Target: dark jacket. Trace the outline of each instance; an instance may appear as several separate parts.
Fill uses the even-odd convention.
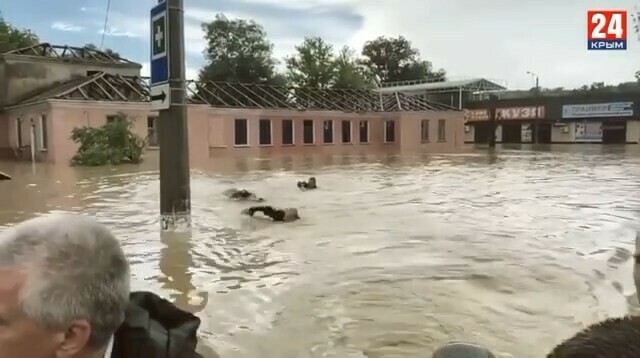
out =
[[[204,358],[196,352],[197,338],[197,331],[200,325],[200,319],[188,312],[180,310],[170,302],[150,292],[133,292],[130,297],[130,303],[125,314],[125,321],[115,334],[114,339],[112,358]]]

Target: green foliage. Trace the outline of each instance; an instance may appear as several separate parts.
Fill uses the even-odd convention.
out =
[[[84,47],[90,49],[103,52],[112,57],[115,59],[121,58],[120,54],[117,52],[111,49],[107,48],[103,49],[99,49],[96,45],[92,43],[89,43],[84,46]]]
[[[361,65],[359,66],[352,50],[345,46],[336,56],[332,45],[326,42],[320,37],[306,38],[301,45],[296,46],[297,54],[286,59],[288,78],[291,84],[303,87],[322,88],[366,88],[368,83]]]
[[[71,165],[88,166],[115,165],[129,163],[140,163],[142,160],[142,155],[145,144],[144,140],[132,131],[133,123],[126,114],[118,113],[113,120],[98,128],[90,127],[73,128],[71,139],[75,142],[80,144],[78,151],[71,161]]]
[[[442,69],[435,71],[432,66],[431,62],[420,59],[420,55],[418,50],[412,47],[411,42],[402,36],[395,38],[388,38],[381,36],[376,39],[365,43],[362,50],[362,55],[366,59],[362,62],[373,74],[378,76],[382,82],[389,82],[413,80],[421,80],[444,81],[446,74]]]
[[[200,72],[199,77],[201,81],[220,81],[249,83],[272,84],[276,81],[281,81],[281,77],[277,76],[275,69],[276,62],[273,58],[273,45],[268,40],[263,27],[253,21],[229,19],[222,14],[217,14],[213,21],[201,24],[207,43],[207,47],[204,52],[207,63]]]
[[[30,30],[26,29],[19,29],[13,26],[3,18],[0,12],[0,53],[6,52],[21,48],[37,45],[40,41],[37,35]]]

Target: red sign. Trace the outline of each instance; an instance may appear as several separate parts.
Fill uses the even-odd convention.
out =
[[[627,50],[627,10],[589,10],[587,13],[587,34],[588,50]]]

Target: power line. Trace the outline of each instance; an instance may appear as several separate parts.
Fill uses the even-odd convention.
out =
[[[109,15],[111,0],[107,0],[107,5],[105,15],[103,30],[101,38],[100,47],[100,49],[103,49],[105,36],[107,28],[108,23]]]

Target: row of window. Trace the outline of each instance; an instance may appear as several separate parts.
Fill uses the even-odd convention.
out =
[[[234,145],[239,146],[244,146],[249,145],[249,123],[247,119],[236,119],[234,123]],[[259,145],[273,145],[273,124],[271,119],[259,119]],[[281,121],[282,131],[281,145],[294,145],[294,120],[286,119]],[[313,120],[303,120],[303,144],[311,145],[316,143],[316,136],[314,122]],[[323,123],[323,144],[334,144],[334,120],[325,120]],[[349,144],[353,142],[352,133],[352,121],[348,120],[341,120],[341,143]],[[359,121],[358,139],[361,144],[369,143],[370,139],[370,134],[369,121],[365,120]],[[395,121],[387,120],[384,126],[384,139],[385,143],[391,143],[395,142]],[[429,120],[422,120],[421,125],[421,136],[422,142],[428,142],[430,137],[429,130]],[[446,121],[442,119],[438,121],[438,141],[446,141]]]
[[[33,135],[34,139],[38,146],[40,150],[48,150],[47,118],[46,115],[42,114],[38,119],[38,126],[31,117],[31,130],[33,131]],[[16,118],[16,131],[17,147],[21,149],[24,145],[23,136],[23,118]]]

